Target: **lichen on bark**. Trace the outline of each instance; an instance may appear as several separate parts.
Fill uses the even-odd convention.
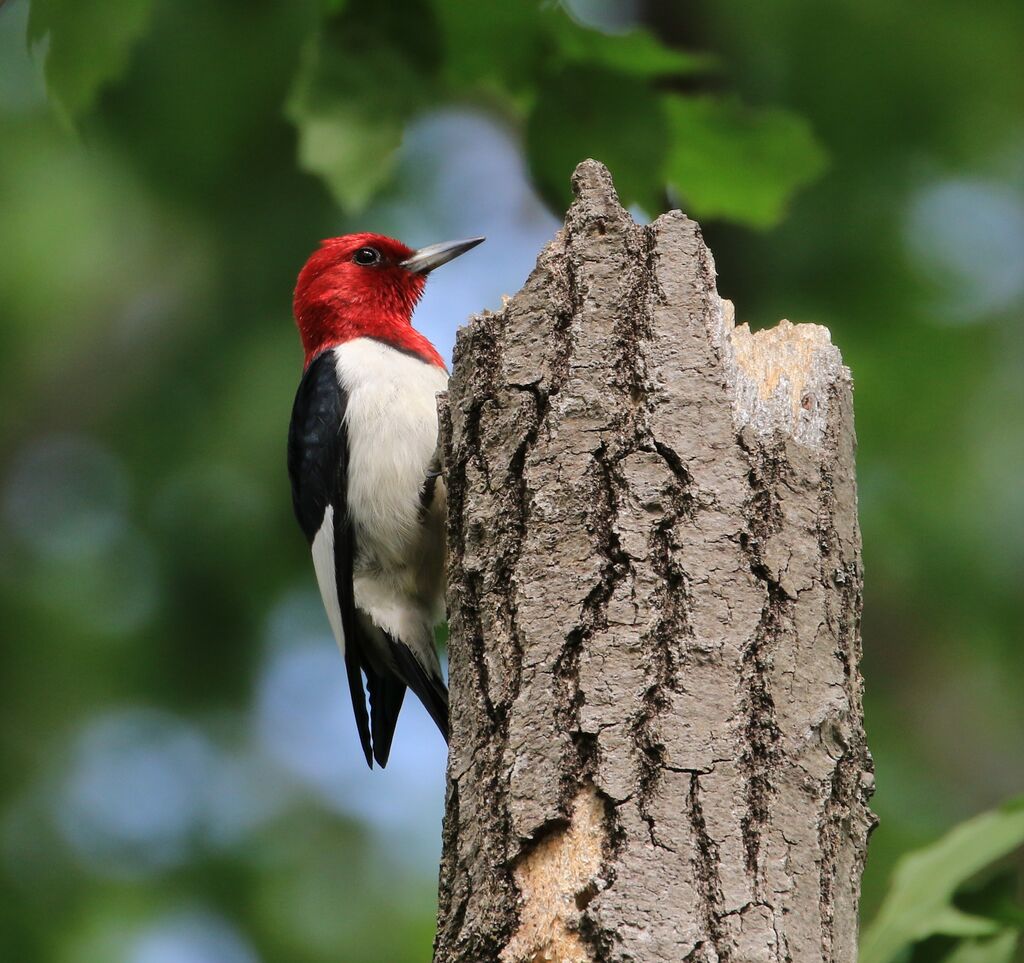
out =
[[[696,223],[676,211],[638,227],[620,205],[606,169],[588,160],[574,174],[575,203],[522,290],[498,312],[477,316],[459,333],[449,394],[440,407],[449,501],[450,746],[436,963],[562,963],[855,960],[859,882],[870,825],[871,764],[863,731],[859,624],[862,586],[850,376],[824,327],[788,324],[756,334],[734,326],[731,306],[717,295],[713,262]]]

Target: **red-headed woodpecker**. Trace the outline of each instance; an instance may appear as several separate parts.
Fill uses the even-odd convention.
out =
[[[354,234],[324,241],[300,271],[292,305],[305,354],[305,368],[294,403],[288,441],[288,465],[295,513],[311,547],[317,580],[332,630],[344,655],[358,732],[368,765],[386,765],[406,687],[411,688],[448,740],[448,696],[434,642],[434,628],[445,616],[445,488],[437,443],[436,395],[446,387],[448,376],[443,360],[429,340],[410,325],[429,272],[480,243],[483,238],[437,244],[415,251],[396,240],[375,234]],[[364,675],[369,695],[369,714],[363,687]]]

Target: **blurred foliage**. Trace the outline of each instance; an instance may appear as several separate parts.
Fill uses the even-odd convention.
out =
[[[977,957],[989,960],[1012,959],[1024,919],[1024,908],[1010,902],[1003,886],[990,891],[988,904],[974,899],[969,912],[955,904],[955,895],[965,882],[1024,844],[1024,797],[959,825],[939,841],[902,857],[893,871],[890,889],[874,920],[862,936],[860,963],[889,963],[911,944],[923,941],[936,934],[960,939],[963,944],[953,951],[952,959],[969,959],[985,951],[990,955]]]
[[[387,772],[361,771],[343,681],[290,508],[281,449],[301,356],[289,318],[291,285],[317,240],[352,229],[384,229],[417,244],[486,231],[490,238],[457,273],[432,279],[418,319],[444,348],[461,318],[515,288],[553,226],[522,173],[559,214],[573,164],[587,154],[609,162],[625,198],[651,216],[673,203],[701,218],[725,294],[756,327],[784,317],[827,323],[855,375],[866,582],[864,629],[867,725],[877,768],[879,816],[864,883],[864,918],[874,920],[898,860],[1024,787],[1024,646],[1024,326],[1024,79],[1019,69],[1024,10],[1017,0],[894,4],[889,0],[737,2],[420,0],[367,6],[344,0],[9,0],[0,6],[0,516],[0,959],[65,963],[219,963],[425,960],[432,929],[443,756],[409,709]],[[930,924],[899,936],[905,960],[1009,960],[1020,924],[1020,850],[969,880],[988,843],[956,856],[965,832],[1010,825],[1010,810],[974,821],[900,866],[891,898],[997,921],[998,934],[958,942]],[[887,904],[871,934],[911,918]]]
[[[805,121],[789,112],[778,110],[752,111],[731,99],[708,97],[673,98],[667,105],[671,137],[668,162],[670,184],[689,199],[689,209],[698,216],[723,218],[758,227],[770,227],[780,220],[790,193],[819,175],[824,165],[824,156]]]
[[[487,99],[527,127],[526,152],[537,186],[557,211],[569,202],[568,176],[581,157],[598,156],[611,168],[624,201],[656,214],[666,209],[666,186],[685,191],[691,210],[765,228],[777,222],[791,191],[820,173],[824,155],[806,125],[779,108],[764,113],[710,97],[693,102],[663,85],[713,68],[713,60],[666,46],[642,27],[614,37],[580,25],[560,5],[514,0],[497,8],[471,0],[405,0],[400,4],[328,3],[307,41],[286,110],[299,132],[299,160],[303,169],[323,177],[342,209],[359,214],[391,178],[405,123],[425,109],[455,100]],[[46,79],[51,96],[73,118],[87,113],[101,88],[112,84],[126,67],[131,44],[140,39],[153,0],[119,0],[124,10],[68,0],[34,0],[28,38],[34,43],[47,36]],[[720,160],[743,156],[753,161],[753,170]]]
[[[151,0],[118,0],[114,3],[97,0],[34,0],[28,26],[28,40],[33,44],[47,38],[49,42],[45,63],[47,85],[53,99],[69,118],[79,116],[92,108],[101,89],[119,77],[127,67],[134,46],[147,28],[153,5]]]

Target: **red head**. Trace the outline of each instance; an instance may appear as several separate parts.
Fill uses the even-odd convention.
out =
[[[434,245],[415,251],[397,240],[376,234],[360,233],[325,240],[301,270],[294,293],[293,310],[305,353],[306,366],[322,351],[359,337],[372,337],[417,354],[427,361],[444,368],[444,362],[431,343],[411,326],[412,313],[422,294],[429,271],[479,243],[483,238]]]

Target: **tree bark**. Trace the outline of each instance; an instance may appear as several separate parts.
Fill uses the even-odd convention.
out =
[[[448,398],[440,405],[449,494],[451,741],[435,961],[439,963],[562,963],[855,960],[860,879],[872,817],[867,802],[874,781],[863,729],[859,632],[862,580],[856,501],[851,381],[826,328],[788,323],[756,334],[734,325],[732,306],[716,294],[714,264],[696,223],[675,211],[639,227],[620,206],[607,170],[588,160],[574,174],[575,203],[522,290],[497,313],[480,315],[459,332]]]

